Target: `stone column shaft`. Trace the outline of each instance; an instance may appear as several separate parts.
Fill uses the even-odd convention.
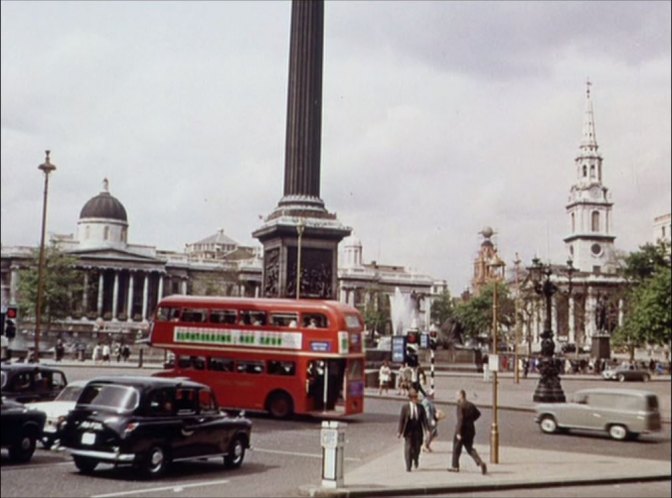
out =
[[[143,320],[147,319],[148,297],[149,275],[147,272],[145,275],[143,286],[143,291],[142,314],[142,318]]]
[[[132,322],[133,316],[133,302],[134,280],[134,272],[130,272],[129,275],[128,291],[127,312],[127,320]]]

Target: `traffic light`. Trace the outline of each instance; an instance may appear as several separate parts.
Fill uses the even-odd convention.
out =
[[[16,328],[13,320],[7,319],[4,333],[8,339],[12,339],[15,337],[16,333]]]
[[[409,331],[407,334],[407,344],[412,344],[418,346],[419,346],[420,340],[419,336],[419,332],[415,331]]]
[[[6,319],[11,320],[16,320],[18,316],[18,308],[15,306],[10,306],[7,308],[6,315]]]

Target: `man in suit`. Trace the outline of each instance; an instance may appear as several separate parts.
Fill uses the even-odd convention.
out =
[[[405,441],[404,448],[404,454],[407,472],[411,471],[412,463],[417,469],[419,464],[419,457],[422,444],[424,431],[429,429],[425,409],[418,401],[418,392],[412,389],[409,392],[409,402],[405,403],[402,407],[400,415],[397,438],[404,436]]]
[[[473,442],[475,435],[475,428],[474,423],[480,416],[480,412],[477,407],[466,399],[466,394],[464,390],[457,391],[457,423],[453,443],[452,466],[447,470],[451,472],[459,472],[459,460],[463,445],[467,452],[474,460],[477,465],[481,468],[482,474],[487,474],[487,467],[473,447]]]

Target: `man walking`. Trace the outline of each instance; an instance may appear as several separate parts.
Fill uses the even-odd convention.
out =
[[[424,431],[428,429],[427,417],[423,406],[418,401],[418,392],[410,388],[409,393],[409,402],[404,404],[401,410],[397,437],[399,438],[403,436],[405,440],[404,447],[404,454],[407,473],[410,472],[413,463],[416,469],[419,467],[419,457],[422,444]]]
[[[487,467],[473,447],[473,442],[475,435],[475,428],[474,423],[480,416],[480,412],[477,407],[466,399],[466,394],[464,390],[457,391],[457,423],[453,443],[452,466],[447,470],[451,472],[459,472],[459,462],[461,451],[463,446],[476,463],[481,468],[482,474],[487,474]]]

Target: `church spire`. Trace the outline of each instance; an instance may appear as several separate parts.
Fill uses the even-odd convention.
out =
[[[594,118],[593,107],[591,97],[591,88],[592,84],[588,78],[586,84],[586,98],[583,123],[582,136],[580,147],[583,153],[596,152],[598,148],[596,139]]]

